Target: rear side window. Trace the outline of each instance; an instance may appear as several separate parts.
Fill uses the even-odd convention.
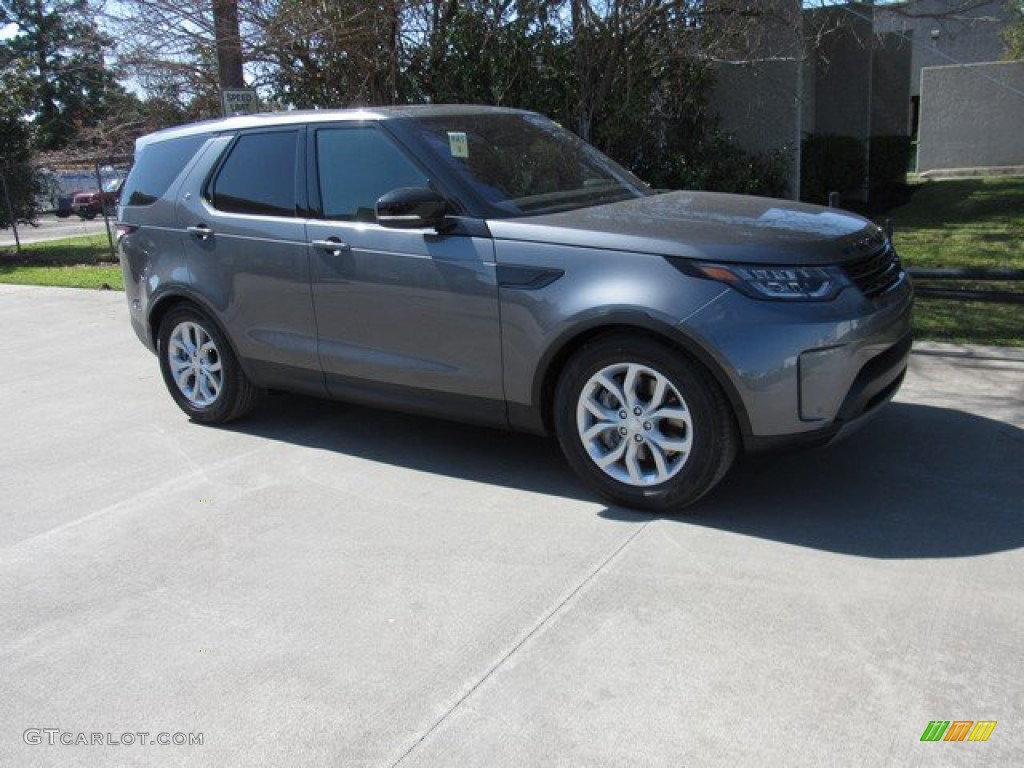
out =
[[[353,127],[355,128],[322,129],[317,132],[317,162],[324,217],[329,219],[371,222],[375,221],[375,204],[380,196],[399,187],[424,187],[428,185],[428,177],[389,139],[374,127]]]
[[[235,143],[212,184],[210,195],[213,206],[221,211],[246,214],[283,216],[295,216],[296,130],[264,133],[243,134]]]
[[[147,206],[153,203],[166,193],[172,183],[207,139],[206,135],[196,135],[161,142],[144,146],[138,154],[133,168],[125,184],[121,198],[123,206]]]

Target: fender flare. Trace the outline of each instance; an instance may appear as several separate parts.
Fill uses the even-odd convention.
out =
[[[683,329],[661,321],[640,310],[615,310],[608,312],[601,312],[576,322],[555,337],[543,352],[537,365],[531,390],[532,405],[543,422],[545,431],[550,431],[550,419],[551,397],[558,374],[569,357],[587,340],[603,333],[618,330],[632,330],[644,333],[678,348],[710,373],[725,395],[737,420],[737,426],[743,435],[751,435],[750,419],[744,404],[734,383],[711,353]]]

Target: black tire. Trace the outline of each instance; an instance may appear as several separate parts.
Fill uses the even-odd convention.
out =
[[[570,465],[587,484],[607,499],[626,506],[672,514],[698,501],[724,477],[737,455],[739,441],[734,416],[717,383],[704,368],[673,347],[645,336],[616,333],[598,337],[588,342],[571,357],[556,384],[553,419],[559,444]],[[651,401],[645,405],[638,400],[634,405],[649,407],[655,423],[652,428],[647,416],[623,419],[616,427],[597,432],[608,445],[591,440],[591,447],[628,450],[630,437],[640,442],[637,457],[653,470],[643,482],[622,482],[594,463],[577,426],[584,388],[605,398],[604,403],[619,420],[626,411],[607,398],[608,389],[591,383],[597,373],[631,365],[659,374],[670,383],[665,407],[686,411],[690,422],[658,420],[659,405]],[[690,450],[657,451],[675,473],[661,472],[654,464],[653,446],[690,439]],[[639,384],[655,388],[657,379],[648,377]],[[625,462],[621,468],[611,468],[620,474],[627,469]],[[622,438],[619,433],[626,429],[634,430]],[[673,434],[663,434],[663,423]],[[616,423],[597,418],[602,425]],[[663,475],[669,479],[655,483]],[[650,445],[643,447],[644,437]],[[682,407],[676,405],[681,397]]]
[[[172,397],[181,409],[194,420],[201,423],[218,424],[226,423],[242,417],[254,407],[260,393],[259,389],[252,384],[241,367],[229,342],[216,323],[207,315],[191,304],[174,307],[165,316],[160,324],[158,352],[161,370],[165,384]],[[176,382],[172,372],[172,357],[179,348],[171,343],[172,335],[181,324],[195,324],[212,340],[212,347],[208,345],[213,361],[220,366],[220,386],[211,402],[196,402],[203,397],[198,395],[195,401],[191,400]],[[190,376],[187,383],[199,384],[194,376]]]

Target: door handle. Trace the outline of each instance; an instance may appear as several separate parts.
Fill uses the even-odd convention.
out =
[[[201,241],[205,241],[213,235],[213,230],[208,226],[202,223],[197,225],[187,227],[187,232]]]
[[[311,245],[316,248],[326,251],[332,255],[337,256],[341,255],[342,253],[351,249],[351,246],[336,237],[331,237],[324,240],[315,240],[311,241]]]

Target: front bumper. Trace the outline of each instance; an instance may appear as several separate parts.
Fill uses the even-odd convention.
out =
[[[780,449],[821,447],[847,436],[858,429],[886,403],[894,397],[905,377],[913,338],[908,334],[903,340],[869,361],[860,371],[842,400],[836,417],[828,426],[812,431],[780,436],[745,435],[744,443],[747,453],[771,451]]]
[[[732,290],[679,328],[702,345],[729,380],[747,449],[755,450],[793,444],[814,445],[829,442],[893,397],[903,380],[910,352],[913,293],[909,280],[905,280],[879,299],[868,300],[854,288],[848,288],[831,303],[785,303],[752,300]]]

